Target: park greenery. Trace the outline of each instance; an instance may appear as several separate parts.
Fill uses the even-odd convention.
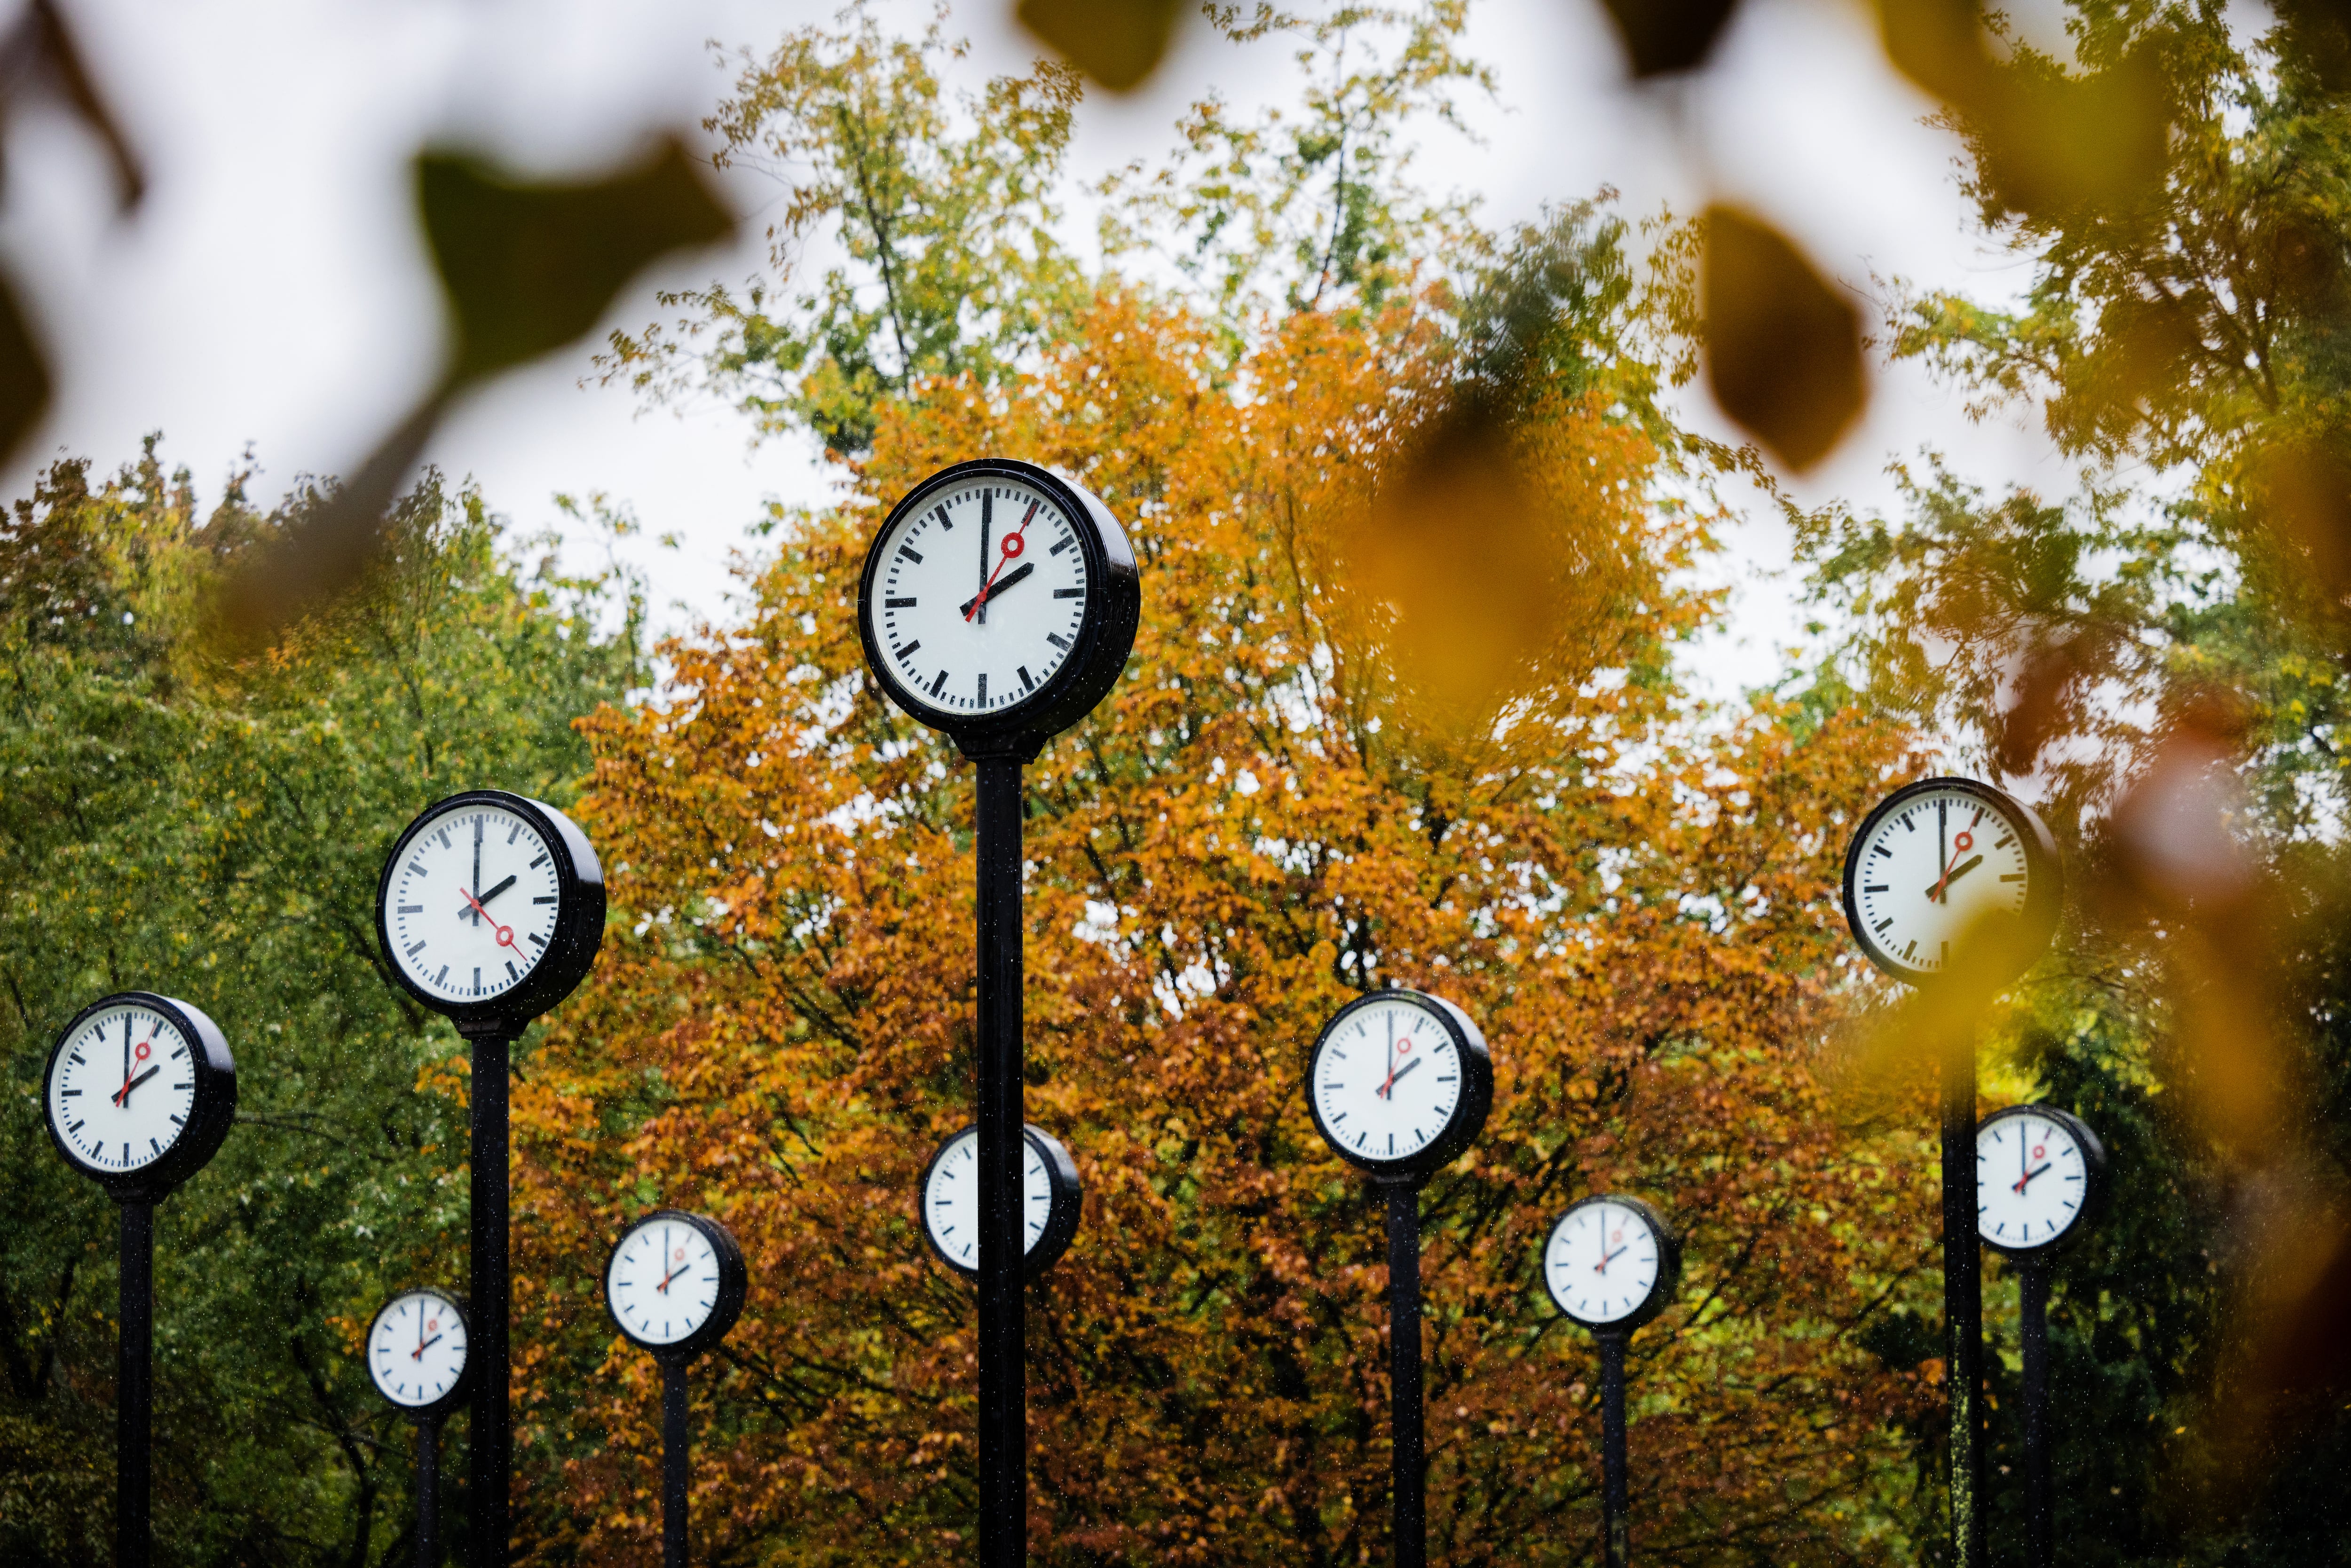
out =
[[[1300,100],[1258,118],[1200,104],[1165,162],[1079,193],[1063,167],[1083,81],[1067,66],[977,81],[943,24],[903,33],[865,8],[738,57],[711,124],[726,180],[789,183],[766,275],[681,294],[598,361],[608,383],[826,444],[843,499],[762,519],[736,618],[651,646],[624,575],[569,576],[471,488],[430,474],[389,508],[354,589],[308,607],[258,653],[213,634],[219,599],[350,497],[324,481],[266,507],[236,478],[205,516],[157,442],[115,475],[61,461],[0,527],[0,1559],[78,1565],[107,1557],[114,1269],[108,1204],[49,1153],[36,1086],[56,1030],[98,993],[148,986],[210,1010],[239,1057],[240,1122],[216,1162],[159,1212],[159,1547],[167,1563],[392,1563],[408,1549],[407,1440],[352,1354],[372,1309],[398,1284],[464,1285],[465,1054],[385,979],[371,906],[384,848],[433,798],[496,784],[574,811],[603,854],[613,909],[597,974],[516,1051],[515,1322],[518,1548],[534,1563],[645,1562],[658,1547],[656,1376],[601,1315],[599,1271],[621,1226],[664,1203],[713,1213],[743,1241],[753,1281],[743,1323],[695,1378],[697,1548],[728,1563],[934,1563],[971,1551],[971,1300],[914,1236],[914,1174],[967,1113],[973,1044],[969,768],[866,678],[853,614],[862,550],[893,499],[947,461],[1006,452],[1077,475],[1123,517],[1144,566],[1144,620],[1125,680],[1029,770],[1029,1115],[1071,1148],[1087,1187],[1079,1239],[1030,1302],[1031,1552],[1053,1565],[1367,1563],[1385,1557],[1384,1253],[1376,1206],[1311,1133],[1300,1087],[1307,1044],[1332,1008],[1391,978],[1461,1002],[1495,1044],[1498,1103],[1484,1137],[1425,1195],[1432,1551],[1451,1564],[1593,1561],[1599,1499],[1594,1358],[1543,1299],[1531,1260],[1556,1212],[1589,1190],[1637,1192],[1684,1228],[1682,1299],[1633,1343],[1635,1535],[1645,1558],[1699,1564],[1938,1563],[1944,1465],[1931,1082],[1903,1010],[1855,960],[1835,897],[1844,841],[1887,788],[1936,764],[2008,779],[2048,809],[2081,894],[2048,961],[1982,1012],[1987,1100],[2045,1098],[2099,1129],[2121,1174],[2116,1203],[2059,1275],[2053,1301],[2062,1536],[2082,1563],[2311,1564],[2346,1560],[2345,1171],[2351,1166],[2351,872],[2338,687],[2345,667],[2346,37],[2318,11],[2258,37],[2197,5],[2074,7],[2084,67],[2164,66],[2167,162],[2120,196],[2026,180],[2000,126],[1957,108],[1984,227],[2032,267],[2022,311],[1885,283],[1887,348],[1930,362],[1982,409],[2040,416],[2082,466],[2079,496],[1988,495],[1928,455],[1895,519],[1792,507],[1759,455],[1697,437],[1675,414],[1701,362],[1705,225],[1573,201],[1511,232],[1423,187],[1406,150],[1487,81],[1447,3],[1299,23],[1220,13],[1237,45],[1302,50]],[[1730,700],[1694,694],[1682,652],[1722,616],[1710,563],[1753,506],[1794,522],[1830,640]],[[1995,1550],[2016,1552],[2012,1277],[1992,1268]],[[580,536],[627,519],[569,501]],[[2012,69],[2064,76],[2011,38]]]

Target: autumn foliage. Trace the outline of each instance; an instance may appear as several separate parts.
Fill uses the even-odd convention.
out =
[[[1667,501],[1659,453],[1596,396],[1551,411],[1509,482],[1542,499],[1529,551],[1559,564],[1568,605],[1483,724],[1411,725],[1395,650],[1424,633],[1340,572],[1382,490],[1409,489],[1447,350],[1420,303],[1292,317],[1230,375],[1185,314],[1110,296],[1037,369],[995,392],[945,380],[889,412],[847,504],[795,526],[743,623],[675,643],[673,700],[586,721],[598,762],[585,810],[622,911],[599,972],[516,1087],[518,1395],[528,1517],[538,1561],[639,1562],[657,1537],[655,1371],[602,1321],[596,1276],[619,1226],[657,1202],[714,1212],[742,1239],[753,1276],[748,1311],[723,1354],[696,1371],[695,1530],[721,1562],[935,1563],[967,1552],[973,1515],[973,1295],[930,1260],[914,1231],[914,1181],[934,1145],[969,1121],[974,1013],[969,768],[883,700],[862,667],[852,602],[863,548],[891,501],[950,460],[1002,452],[1077,474],[1122,516],[1144,565],[1144,620],[1126,679],[1028,771],[1028,1114],[1071,1146],[1085,1181],[1084,1221],[1069,1256],[1029,1298],[1032,1553],[1048,1563],[1375,1562],[1386,1534],[1384,1257],[1375,1203],[1313,1134],[1300,1085],[1305,1050],[1331,1009],[1392,978],[1469,1008],[1493,1042],[1498,1103],[1484,1138],[1424,1195],[1432,1543],[1445,1563],[1565,1563],[1589,1556],[1598,1505],[1593,1349],[1548,1306],[1534,1265],[1549,1224],[1573,1197],[1606,1187],[1657,1201],[1689,1238],[1682,1301],[1634,1343],[1638,1529],[1649,1550],[1693,1563],[1866,1557],[1906,1413],[1933,1396],[1923,1373],[1862,1348],[1872,1325],[1917,1292],[1929,1177],[1916,1145],[1837,1126],[1811,1065],[1842,936],[1832,887],[1847,826],[1877,791],[1896,741],[1847,715],[1763,707],[1701,731],[1659,674],[1665,649],[1708,612],[1681,570],[1708,543],[1698,513]],[[1403,547],[1442,569],[1442,550],[1407,517]]]

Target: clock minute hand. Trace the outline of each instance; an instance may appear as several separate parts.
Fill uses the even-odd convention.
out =
[[[984,622],[984,601],[1001,593],[1030,575],[1035,570],[1034,562],[1023,564],[1006,574],[980,595],[977,595],[959,607],[959,613],[968,620],[972,618],[975,610],[983,611],[981,618]]]

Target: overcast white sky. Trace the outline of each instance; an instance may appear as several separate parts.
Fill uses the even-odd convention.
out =
[[[297,474],[346,471],[430,378],[440,350],[440,302],[408,208],[407,160],[423,140],[469,144],[525,170],[587,173],[664,126],[694,126],[726,83],[705,43],[766,45],[836,7],[794,0],[68,0],[91,55],[151,167],[150,201],[127,225],[112,220],[96,147],[57,115],[20,112],[10,126],[1,235],[62,361],[60,393],[46,431],[6,477],[6,495],[24,495],[33,468],[61,450],[117,465],[153,429],[211,495],[249,445],[263,470],[256,495],[274,497]],[[2023,286],[2023,270],[1975,238],[1954,184],[1955,141],[1919,123],[1931,106],[1887,71],[1855,0],[1748,0],[1680,130],[1660,91],[1629,89],[1597,0],[1483,0],[1469,48],[1499,70],[1500,108],[1482,115],[1483,146],[1438,130],[1422,146],[1426,183],[1478,193],[1492,224],[1614,184],[1636,214],[1667,202],[1686,212],[1719,190],[1763,211],[1809,246],[1823,268],[1865,289],[1873,271],[2000,298]],[[666,626],[724,613],[727,559],[767,497],[817,499],[828,480],[807,448],[747,445],[746,427],[726,412],[642,414],[625,392],[580,389],[585,348],[501,381],[460,411],[436,439],[429,459],[479,480],[494,506],[528,528],[554,521],[553,493],[606,491],[646,525],[639,552]],[[1886,462],[1937,445],[1980,482],[2064,489],[2064,474],[2032,431],[1966,425],[1955,396],[1912,371],[1881,371],[1869,420],[1799,493],[1891,507]],[[1181,108],[1213,85],[1238,106],[1289,98],[1293,83],[1286,48],[1227,46],[1198,29],[1144,91],[1120,101],[1097,93],[1082,107],[1073,161],[1081,177],[1163,152]],[[1725,692],[1763,677],[1794,627],[1782,532],[1761,514],[1736,534],[1721,573],[1741,586],[1733,626],[1698,659],[1707,684]],[[778,192],[744,174],[731,192],[749,219],[738,253],[699,256],[641,283],[610,323],[636,327],[655,317],[654,288],[745,276],[758,261],[759,211]],[[971,80],[1024,67],[1040,47],[1012,24],[1009,0],[965,0],[953,25],[972,40]],[[918,28],[927,0],[882,0],[880,10]],[[1699,392],[1686,413],[1728,434]]]

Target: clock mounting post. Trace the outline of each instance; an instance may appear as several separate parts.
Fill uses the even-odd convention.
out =
[[[1088,716],[1123,675],[1141,615],[1136,558],[1118,521],[1096,496],[1061,475],[1018,459],[982,458],[943,468],[910,491],[885,517],[865,558],[857,601],[861,638],[874,682],[899,710],[949,737],[975,768],[978,1398],[977,1449],[979,1561],[983,1568],[1022,1568],[1027,1557],[1023,1199],[1022,862],[1023,768],[1052,737]]]
[[[1865,817],[1847,848],[1843,874],[1843,905],[1850,931],[1866,959],[1888,977],[1933,998],[1959,974],[1972,985],[2003,986],[2022,977],[2053,938],[2063,904],[2063,873],[2053,837],[2037,814],[2011,794],[1976,780],[1948,777],[1920,779],[1888,795]],[[1987,1568],[1980,1235],[1977,1210],[1977,1045],[1972,1030],[1953,1029],[1939,1063],[1939,1151],[1949,1453],[1949,1526],[1953,1568]]]

